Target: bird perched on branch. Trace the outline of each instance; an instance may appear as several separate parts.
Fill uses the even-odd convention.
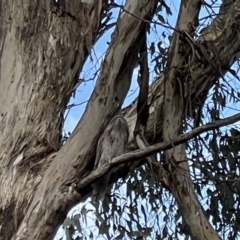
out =
[[[94,169],[107,163],[110,163],[114,157],[116,157],[122,154],[126,151],[128,140],[129,132],[128,125],[122,114],[118,112],[112,119],[101,136],[98,142],[96,156]],[[106,191],[111,174],[111,170],[101,177],[94,185],[92,193],[93,201],[98,202],[99,200],[103,201],[105,196]]]

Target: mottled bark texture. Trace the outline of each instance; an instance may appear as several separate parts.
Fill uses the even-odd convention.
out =
[[[230,67],[240,57],[240,40],[237,33],[239,30],[239,18],[240,0],[233,3],[228,3],[228,8],[221,7],[220,13],[208,28],[203,31],[201,36],[195,41],[193,40],[194,28],[197,23],[197,17],[200,7],[201,1],[187,1],[182,0],[181,7],[176,28],[177,30],[173,36],[169,53],[167,70],[152,84],[149,94],[149,100],[154,99],[153,103],[150,108],[150,113],[147,130],[147,138],[149,142],[170,141],[176,138],[182,131],[182,124],[184,119],[188,116],[194,117],[194,113],[205,100],[208,91],[213,85]],[[198,200],[190,178],[187,162],[177,163],[187,159],[184,145],[180,145],[170,150],[165,151],[166,161],[168,168],[163,177],[160,170],[159,180],[168,187],[178,203],[182,215],[186,223],[192,239],[220,239],[218,235],[208,222]],[[133,130],[135,126],[136,110],[137,103],[130,105],[126,110],[126,117],[130,125],[131,140],[133,140]],[[229,17],[230,8],[233,7],[237,13],[233,18]],[[195,57],[189,62],[188,60],[190,56]],[[226,1],[222,1],[224,6]]]
[[[107,1],[96,5],[76,0],[66,1],[62,4],[51,1],[22,1],[18,0],[14,1],[2,0],[0,11],[0,32],[1,36],[0,43],[0,55],[1,59],[0,70],[0,131],[1,135],[0,142],[0,187],[1,191],[0,198],[0,239],[14,239],[13,235],[19,227],[28,210],[34,196],[36,188],[41,181],[45,171],[53,159],[50,155],[58,151],[59,147],[64,110],[73,89],[78,82],[78,73],[89,53],[96,38],[101,12]],[[36,225],[29,231],[37,233],[39,229],[39,239],[46,239],[43,232]],[[43,220],[47,229],[46,219]],[[52,226],[57,223],[48,223]],[[53,184],[59,180],[54,179]]]
[[[0,227],[0,239],[50,239],[71,206],[81,200],[81,195],[74,190],[75,184],[92,169],[97,140],[103,129],[114,112],[122,103],[129,89],[132,72],[137,60],[137,48],[148,23],[138,19],[151,19],[157,3],[156,1],[128,1],[126,5],[127,10],[139,18],[135,18],[124,11],[120,16],[102,67],[99,79],[85,112],[82,118],[68,142],[59,151],[59,141],[62,122],[62,115],[68,99],[77,81],[77,76],[97,36],[99,21],[102,17],[101,14],[106,2],[100,1],[63,1],[59,1],[58,5],[48,1],[3,1],[1,5],[1,16],[3,35],[1,39],[1,130],[1,171],[0,182],[1,186],[0,207],[1,218]]]
[[[182,85],[183,91],[184,103],[188,112],[185,112],[186,115],[193,115],[194,111],[205,101],[208,91],[220,77],[224,75],[234,62],[239,59],[240,55],[239,46],[240,48],[240,40],[238,35],[240,19],[239,20],[240,1],[238,0],[227,5],[228,9],[222,7],[220,13],[206,29],[202,32],[200,37],[193,41],[193,46],[188,42],[184,33],[182,35],[184,43],[181,41],[182,48],[186,51],[180,51],[183,53],[183,57],[195,55],[190,65],[187,60],[185,67],[180,69],[180,75],[188,75],[189,80],[186,85]],[[163,137],[162,129],[163,119],[163,99],[165,75],[163,74],[156,79],[150,87],[149,92],[150,115],[147,126],[147,137],[150,143],[154,143],[162,141]],[[125,109],[125,116],[128,120],[130,129],[130,141],[133,142],[133,133],[136,122],[136,111],[137,101],[135,101]],[[232,6],[235,10],[237,15],[232,18],[229,16]],[[187,17],[188,14],[191,15],[191,7],[183,18]],[[176,53],[171,52],[173,58]],[[184,28],[179,28],[182,30],[188,30]],[[194,50],[194,54],[192,51],[192,46]],[[182,1],[181,5],[186,2]],[[133,144],[130,145],[134,148]],[[182,20],[178,18],[178,21]],[[223,1],[224,6],[225,1]]]
[[[183,0],[181,6],[178,21],[176,27],[177,31],[173,35],[169,51],[167,62],[167,69],[164,73],[163,122],[163,140],[168,141],[175,138],[183,132],[183,121],[184,123],[186,105],[184,99],[184,86],[189,86],[189,82],[196,79],[189,79],[189,75],[191,62],[188,62],[189,54],[182,54],[188,52],[191,47],[187,44],[188,42],[182,36],[184,30],[192,37],[198,24],[198,16],[201,5],[201,0]],[[219,239],[217,232],[212,227],[205,216],[197,197],[190,175],[184,143],[164,152],[167,169],[169,173],[168,182],[168,187],[178,203],[179,209],[188,227],[188,229],[192,239]],[[180,71],[181,67],[184,70]]]
[[[119,18],[101,69],[98,81],[84,114],[72,135],[63,147],[59,146],[63,113],[72,91],[77,84],[78,74],[97,37],[99,26],[107,1],[75,0],[56,1],[18,0],[12,1],[2,0],[0,7],[0,55],[1,59],[0,70],[0,136],[0,239],[50,239],[66,214],[67,210],[83,198],[91,191],[91,184],[77,192],[74,186],[92,170],[97,140],[118,106],[122,104],[129,88],[132,72],[137,62],[137,54],[142,42],[148,23],[139,19],[151,20],[158,1],[148,0],[128,0],[124,9],[138,17],[136,18],[123,11]],[[185,66],[179,72],[177,84],[182,88],[180,109],[187,108],[193,110],[203,102],[209,89],[239,56],[240,40],[237,36],[239,25],[239,14],[236,15],[234,21],[229,20],[226,8],[222,8],[221,23],[218,17],[199,39],[193,44],[197,57],[190,63],[183,63],[176,48],[181,46],[190,54],[192,49],[184,31],[191,36],[194,30],[188,27],[195,22],[198,14],[200,1],[183,0],[180,15],[178,19],[178,30],[183,31],[180,40],[180,32],[175,33],[168,61],[169,65]],[[164,139],[173,138],[180,133],[182,115],[175,106],[169,109],[163,105],[173,93],[173,89],[167,89],[169,96],[163,97],[163,88],[173,82],[177,72],[166,71],[150,88],[149,99],[154,99],[150,109],[147,132],[147,139],[151,143]],[[195,239],[218,239],[217,235],[205,221],[209,229],[204,229],[203,234],[196,238],[201,223],[197,217],[194,226],[189,223],[190,232]],[[136,116],[136,104],[134,103],[126,109],[125,116],[129,123],[132,142]],[[184,216],[185,207],[177,190],[170,185],[170,189],[177,200]],[[192,185],[187,174],[182,179],[176,178],[183,187]],[[175,114],[178,119],[177,125],[172,129],[170,115]],[[174,155],[175,160],[183,158],[184,146],[178,152],[179,156]],[[196,197],[194,192],[191,190],[186,193],[185,198]],[[172,164],[170,150],[167,154],[169,166]],[[233,6],[239,6],[240,0],[235,0]],[[226,29],[235,29],[230,34],[226,34]],[[188,211],[183,218],[188,221]],[[188,79],[184,79],[184,74],[188,74]],[[177,177],[179,169],[174,169]],[[187,82],[189,86],[184,85],[181,81]],[[166,128],[163,134],[163,123]],[[218,28],[219,24],[225,28]],[[204,234],[209,238],[202,238]],[[173,44],[181,44],[178,47]],[[191,114],[190,110],[185,114]]]

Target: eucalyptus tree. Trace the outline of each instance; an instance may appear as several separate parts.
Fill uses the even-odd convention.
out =
[[[163,192],[167,192],[177,204],[172,213],[181,224],[176,226],[175,234],[184,234],[194,239],[236,239],[239,228],[239,206],[236,201],[239,197],[239,189],[238,130],[231,125],[231,131],[224,133],[220,128],[234,123],[240,119],[239,114],[223,119],[221,113],[231,102],[238,103],[237,81],[233,83],[226,79],[227,72],[237,79],[237,68],[230,68],[239,61],[240,40],[239,29],[240,13],[240,0],[231,1],[223,0],[214,13],[216,1],[181,0],[176,26],[170,26],[161,14],[162,10],[171,15],[170,1],[140,0],[128,0],[122,5],[117,2],[105,0],[94,1],[90,0],[40,1],[35,0],[15,1],[2,0],[0,7],[0,27],[1,31],[0,46],[0,103],[1,134],[0,143],[1,155],[0,182],[1,186],[0,199],[0,239],[51,239],[66,216],[67,210],[90,196],[93,182],[99,178],[110,169],[111,165],[105,165],[93,171],[97,141],[113,115],[123,104],[130,87],[133,70],[139,65],[138,83],[140,91],[137,99],[122,111],[130,128],[129,152],[114,159],[112,165],[120,166],[112,181],[126,177],[129,172],[141,172],[140,168],[155,178],[147,183],[151,188],[150,195],[157,189],[160,203],[164,208]],[[83,80],[78,77],[95,44],[110,27],[113,32],[98,75],[96,84],[83,114],[71,136],[62,145],[62,129],[64,121],[64,114],[69,100]],[[155,25],[172,31],[169,37],[169,45],[163,48],[159,42],[149,44],[147,32],[154,31]],[[149,86],[149,55],[154,56],[156,78]],[[112,8],[119,8],[120,12],[116,22],[110,22]],[[158,237],[170,237],[170,230],[164,226]],[[208,15],[200,19],[200,11],[205,8]],[[203,153],[204,148],[211,154],[210,161]],[[210,19],[207,26],[203,27],[205,19]],[[207,197],[206,208],[201,200]]]

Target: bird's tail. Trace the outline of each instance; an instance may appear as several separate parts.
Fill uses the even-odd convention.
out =
[[[110,176],[110,172],[106,174],[98,180],[94,184],[92,192],[92,201],[98,204],[99,202],[100,201],[104,201],[105,196],[108,186],[108,184]]]

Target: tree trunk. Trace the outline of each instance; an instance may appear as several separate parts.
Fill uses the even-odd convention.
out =
[[[235,60],[239,59],[240,40],[237,36],[236,27],[239,23],[239,15],[235,17],[233,22],[229,21],[229,13],[222,7],[219,15],[221,19],[217,17],[213,22],[203,33],[197,42],[191,42],[195,46],[190,46],[188,42],[179,37],[186,31],[191,38],[194,32],[191,27],[195,25],[201,1],[182,1],[178,22],[175,28],[181,32],[175,32],[173,36],[169,52],[168,64],[167,69],[161,77],[154,82],[150,89],[149,98],[152,102],[148,124],[147,133],[148,140],[152,143],[161,141],[163,136],[164,141],[175,140],[182,132],[182,124],[186,116],[193,116],[192,114],[205,100],[208,91],[219,77],[226,73]],[[167,173],[158,174],[160,183],[161,181],[168,187],[178,203],[182,215],[186,223],[192,239],[219,239],[218,235],[209,223],[206,218],[194,190],[186,160],[185,145],[179,145],[165,152],[168,168]],[[135,126],[136,112],[137,102],[126,109],[126,114],[132,134]],[[182,48],[187,54],[192,47],[204,58],[198,59],[195,57],[194,61],[186,65],[188,54],[182,55]],[[233,3],[235,8],[239,13],[240,1]],[[227,37],[226,31],[232,33]],[[232,44],[225,45],[226,41]],[[184,69],[179,73],[179,68]],[[182,164],[177,163],[185,160]],[[224,25],[224,29],[219,27]],[[212,30],[217,28],[217,32]],[[184,109],[188,109],[187,113]],[[154,96],[154,101],[151,100]]]
[[[209,90],[216,82],[220,78],[230,69],[232,64],[238,60],[240,56],[240,40],[238,36],[239,14],[236,15],[234,19],[229,19],[229,13],[226,9],[222,7],[217,17],[213,21],[202,33],[200,37],[192,42],[195,52],[195,56],[190,66],[190,73],[188,70],[187,74],[190,75],[188,84],[183,86],[183,93],[185,108],[188,109],[186,116],[192,116],[195,110],[204,103]],[[150,143],[156,143],[162,141],[163,137],[162,129],[163,119],[163,103],[164,89],[165,75],[161,74],[150,86],[149,93],[150,114],[147,126],[147,138]],[[134,141],[133,133],[136,122],[136,113],[137,99],[131,104],[125,108],[124,112],[129,124],[130,132],[130,137],[131,147],[135,147],[133,143]],[[191,48],[185,37],[183,49],[188,49],[187,53],[192,55]],[[240,5],[240,0],[237,0],[232,4],[236,12],[239,13]],[[183,67],[182,72],[187,71]],[[190,10],[186,15],[191,14]],[[226,4],[224,1],[222,5]],[[229,12],[231,7],[229,5]]]
[[[0,239],[14,239],[13,235],[18,229],[31,203],[38,185],[42,180],[44,174],[53,158],[55,152],[59,150],[59,146],[63,121],[63,113],[72,91],[78,82],[78,74],[91,50],[97,36],[100,14],[106,6],[106,1],[96,5],[81,2],[76,0],[66,1],[62,5],[53,1],[12,1],[2,0],[1,5],[1,38],[0,42],[1,50],[0,91],[1,137],[0,142],[1,156],[0,160],[1,170],[0,181],[1,185],[0,204]],[[33,228],[29,231],[38,235],[38,239],[43,239],[41,229]],[[45,223],[45,228],[48,229],[46,222],[42,219]],[[53,179],[53,184],[59,179]],[[39,200],[44,195],[38,196]]]
[[[125,8],[138,18],[132,16],[125,12],[121,13],[101,70],[99,79],[83,116],[72,135],[64,146],[60,148],[60,137],[64,110],[74,88],[78,82],[78,75],[98,35],[98,28],[108,1],[82,1],[70,0],[56,2],[38,1],[14,1],[13,3],[3,0],[0,9],[1,28],[0,51],[1,62],[0,69],[0,99],[1,137],[0,141],[1,157],[0,182],[1,186],[0,201],[0,239],[50,239],[70,208],[89,193],[90,185],[79,193],[74,186],[92,170],[96,143],[109,118],[122,103],[128,90],[133,69],[137,61],[138,48],[141,43],[143,34],[154,13],[158,1],[127,1]],[[195,58],[189,67],[191,68],[188,86],[182,85],[181,108],[189,107],[192,111],[203,102],[209,89],[214,83],[231,65],[239,56],[240,40],[235,29],[239,24],[239,14],[232,22],[228,20],[226,10],[222,8],[221,23],[217,17],[208,29],[216,29],[224,21],[225,25],[216,32],[207,30],[193,45],[201,59]],[[176,137],[180,132],[180,112],[177,112],[178,118],[175,128],[167,127],[163,135],[163,121],[166,126],[171,112],[163,106],[163,85],[172,82],[176,73],[166,72],[154,82],[150,90],[149,98],[155,97],[150,110],[150,117],[148,122],[147,137],[150,143],[165,139]],[[132,143],[136,116],[136,103],[126,109],[126,117],[129,123]],[[184,197],[189,200],[192,195],[196,199],[188,174],[182,178],[177,177],[177,181],[185,181],[183,186],[191,186],[190,190]],[[176,198],[182,211],[187,210],[182,201],[183,194],[170,185],[170,189]],[[199,228],[194,229],[188,219],[192,220],[192,215],[186,211],[185,218],[193,237],[198,234]],[[190,22],[198,15],[198,6],[188,9],[189,19],[184,19]],[[179,62],[178,53],[174,50],[168,64]],[[178,20],[179,24],[187,5],[192,6],[190,1],[183,0],[181,16]],[[180,146],[173,159],[178,160],[182,158],[184,147]],[[196,201],[199,214],[195,224],[200,225],[199,216],[204,216],[199,204]],[[207,236],[217,236],[208,223],[204,226],[209,227]],[[191,33],[185,23],[178,28]],[[191,49],[187,40],[182,42],[182,46]],[[171,150],[166,153],[171,167]],[[180,164],[175,170],[174,174],[179,175],[179,167],[187,164]],[[240,0],[233,2],[239,12]],[[229,35],[225,33],[227,29],[232,29]],[[173,89],[169,89],[169,94],[173,95]],[[195,0],[193,5],[201,2]]]
[[[190,62],[181,73],[179,71],[186,63],[189,58],[188,54],[182,54],[182,48],[186,51],[192,47],[187,45],[181,37],[181,32],[185,31],[192,37],[197,26],[198,15],[201,7],[201,0],[184,0],[181,5],[179,17],[176,28],[177,30],[173,35],[169,51],[167,63],[167,69],[164,73],[164,91],[163,114],[163,141],[170,141],[177,138],[183,131],[183,122],[185,118],[185,110],[186,106],[184,100],[184,88],[191,80],[192,82],[196,79],[188,79],[191,66]],[[185,148],[185,144],[181,144],[172,148],[172,149],[165,151],[166,167],[169,173],[168,182],[168,187],[178,203],[180,212],[182,215],[188,227],[191,236],[193,240],[204,239],[219,239],[217,232],[212,227],[205,216],[197,197],[190,175]]]
[[[1,99],[7,99],[6,109],[2,109],[2,130],[1,147],[7,151],[2,154],[1,162],[5,173],[1,175],[2,188],[5,191],[1,195],[1,215],[5,219],[1,222],[0,233],[1,239],[50,239],[59,225],[64,219],[67,210],[81,199],[81,195],[75,191],[75,184],[92,169],[96,143],[99,136],[107,120],[122,103],[129,89],[132,72],[137,60],[137,48],[148,23],[139,19],[149,19],[153,15],[157,1],[147,1],[127,2],[126,9],[138,18],[133,17],[123,11],[120,16],[102,67],[101,75],[89,102],[87,109],[71,137],[59,151],[59,142],[62,123],[62,115],[68,99],[77,81],[78,74],[97,36],[99,22],[105,3],[98,1],[97,5],[77,1],[54,5],[30,0],[26,5],[14,3],[14,9],[10,5],[12,19],[6,15],[3,19],[3,26],[8,25],[4,30],[2,54],[1,79],[10,79],[1,84],[10,84],[1,87],[2,91]],[[14,226],[15,231],[9,231]],[[6,59],[10,53],[11,58]],[[18,53],[15,58],[14,52]]]

